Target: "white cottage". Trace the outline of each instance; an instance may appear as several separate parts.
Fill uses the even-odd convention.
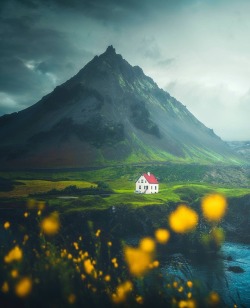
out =
[[[136,190],[134,190],[138,193],[143,193],[147,194],[158,193],[159,191],[159,185],[158,181],[154,175],[149,172],[141,175],[140,177],[136,182]]]

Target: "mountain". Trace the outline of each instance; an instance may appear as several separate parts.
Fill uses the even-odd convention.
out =
[[[247,160],[250,161],[250,141],[228,141],[227,144],[236,152]]]
[[[206,127],[191,114],[186,107],[157,86],[151,78],[145,75],[140,67],[131,65],[118,54],[113,47],[109,46],[103,54],[96,56],[72,78],[56,88],[34,105],[22,111],[0,117],[0,167],[22,168],[27,167],[40,168],[61,167],[81,167],[120,163],[132,163],[158,161],[208,162],[234,162],[239,161],[239,157],[210,129]]]

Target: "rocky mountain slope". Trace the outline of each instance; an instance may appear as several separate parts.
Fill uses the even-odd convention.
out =
[[[227,144],[236,152],[246,159],[250,162],[250,141],[228,141]]]
[[[122,163],[140,163],[152,161],[164,162],[168,161],[199,162],[222,162],[233,163],[241,160],[238,155],[210,129],[206,127],[189,112],[186,107],[157,86],[151,78],[145,75],[140,67],[131,65],[118,54],[113,47],[109,46],[103,54],[96,56],[72,78],[56,88],[34,105],[20,112],[0,117],[0,167],[32,167],[36,168],[45,167],[80,167]]]

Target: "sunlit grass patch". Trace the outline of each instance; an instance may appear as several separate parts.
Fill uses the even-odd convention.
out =
[[[23,180],[18,182],[23,185],[15,185],[14,189],[12,191],[8,192],[0,192],[0,198],[3,197],[10,197],[14,198],[19,197],[26,197],[30,195],[30,194],[34,194],[45,193],[53,189],[62,190],[69,186],[75,186],[78,188],[87,188],[94,187],[98,186],[94,183],[89,182],[85,181],[56,181],[36,180]]]

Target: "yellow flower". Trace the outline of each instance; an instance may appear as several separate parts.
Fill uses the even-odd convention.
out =
[[[77,242],[74,242],[73,245],[76,250],[79,250],[79,247]]]
[[[187,285],[190,289],[191,287],[192,289],[193,285],[192,281],[187,281]]]
[[[116,290],[116,293],[112,295],[112,299],[114,303],[120,303],[125,301],[126,300],[127,292],[128,294],[131,290],[132,291],[133,286],[131,282],[130,281],[126,281],[118,286]]]
[[[105,281],[107,282],[111,281],[111,276],[110,275],[106,275],[104,278]]]
[[[68,297],[68,300],[69,304],[74,304],[76,300],[76,298],[75,294],[71,293]]]
[[[60,227],[59,216],[57,212],[54,212],[49,216],[43,219],[41,223],[41,229],[45,234],[49,235],[53,235],[57,233],[58,233]]]
[[[7,230],[10,226],[10,224],[7,220],[4,224],[4,228]]]
[[[141,240],[139,244],[139,247],[142,251],[150,253],[154,251],[155,249],[155,243],[153,239],[149,237],[148,237],[141,239]]]
[[[91,274],[94,270],[94,268],[93,264],[92,264],[90,259],[87,259],[83,262],[85,271],[87,274]]]
[[[6,263],[10,263],[14,261],[19,261],[21,260],[23,255],[22,250],[18,247],[20,246],[16,246],[5,256],[4,260]]]
[[[196,307],[196,302],[194,300],[190,299],[186,300],[182,300],[178,303],[178,307],[181,308],[196,308],[197,306]]]
[[[2,286],[1,290],[4,294],[5,293],[9,292],[9,286],[7,282],[5,281]]]
[[[45,207],[45,201],[38,201],[38,205],[37,206],[39,211],[43,210]]]
[[[211,222],[216,222],[220,221],[225,214],[227,207],[227,203],[226,198],[218,194],[212,194],[214,195],[209,195],[203,198],[201,206],[202,206],[202,208],[203,214],[206,219]]]
[[[11,271],[11,275],[13,278],[17,278],[18,276],[18,271],[14,269]]]
[[[218,304],[220,302],[220,298],[218,294],[216,292],[212,291],[209,295],[209,299],[208,297],[209,303],[214,304]]]
[[[149,253],[139,248],[125,247],[124,253],[125,259],[128,265],[130,273],[135,276],[137,277],[141,276],[148,271],[150,263],[151,263],[152,259],[152,255]]]
[[[36,200],[32,199],[29,199],[27,202],[27,206],[30,210],[31,209],[35,208],[36,204]]]
[[[141,296],[136,296],[136,302],[139,304],[143,304],[144,300],[143,302],[143,297]]]
[[[23,240],[23,245],[25,245],[29,238],[30,237],[26,234],[25,233]]]
[[[95,237],[99,237],[101,232],[101,230],[99,229],[97,230],[95,235],[97,236]]]
[[[24,277],[26,278],[21,279],[17,284],[15,288],[15,292],[18,297],[25,297],[29,295],[31,291],[32,287],[32,282],[30,278]]]
[[[155,232],[155,237],[158,243],[162,244],[166,244],[170,237],[170,234],[168,230],[159,228],[159,230],[158,228]]]
[[[154,260],[156,261],[153,261],[152,265],[154,265],[152,266],[156,268],[159,267],[160,264],[158,260]]]
[[[177,233],[185,233],[190,231],[195,228],[198,222],[198,216],[196,212],[190,208],[185,205],[179,205],[177,209],[170,214],[169,219],[169,223],[172,229]]]

